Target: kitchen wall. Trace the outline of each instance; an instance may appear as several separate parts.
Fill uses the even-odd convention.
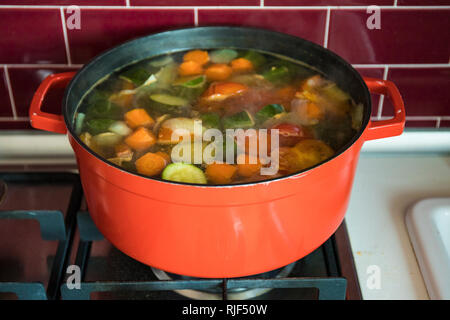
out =
[[[362,75],[392,80],[397,84],[404,98],[407,112],[407,127],[450,127],[450,0],[212,0],[41,0],[1,0],[0,5],[0,129],[29,129],[28,108],[34,92],[42,80],[49,74],[77,69],[101,52],[126,40],[158,31],[188,26],[223,25],[242,25],[266,28],[302,37],[328,48],[351,62]],[[392,115],[392,107],[388,100],[374,95],[373,119],[383,119]],[[45,104],[46,111],[59,112],[62,90],[49,96]],[[80,9],[80,22],[79,26],[70,5],[78,5]],[[379,11],[367,11],[369,5],[379,5]]]

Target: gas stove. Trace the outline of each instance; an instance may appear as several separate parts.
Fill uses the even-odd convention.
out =
[[[0,204],[0,299],[97,300],[143,300],[184,300],[188,299],[215,300],[242,300],[246,299],[271,300],[308,300],[317,299],[330,300],[361,299],[361,293],[354,265],[354,261],[344,221],[334,235],[309,255],[285,267],[261,274],[238,278],[218,279],[203,279],[174,274],[145,265],[127,256],[114,247],[95,227],[83,198],[83,193],[78,174],[69,172],[19,172],[6,171],[0,174],[0,179],[6,183],[5,197]]]

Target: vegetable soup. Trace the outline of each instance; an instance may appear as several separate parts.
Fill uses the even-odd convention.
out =
[[[217,185],[256,182],[280,177],[302,171],[329,159],[354,137],[361,127],[363,114],[363,107],[354,103],[351,97],[323,74],[304,64],[286,58],[251,50],[239,50],[227,48],[208,50],[194,50],[146,59],[125,67],[113,73],[94,86],[83,98],[74,119],[75,132],[86,146],[106,160],[128,171],[157,179],[188,183]]]

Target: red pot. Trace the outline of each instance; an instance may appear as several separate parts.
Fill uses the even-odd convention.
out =
[[[32,127],[67,134],[77,159],[80,175],[91,217],[104,236],[120,250],[145,264],[174,273],[198,277],[212,277],[216,278],[245,276],[264,272],[284,266],[305,256],[317,248],[333,234],[343,220],[348,203],[360,150],[364,141],[398,135],[403,131],[405,116],[403,102],[395,85],[390,81],[365,78],[365,83],[351,66],[328,50],[301,39],[277,33],[253,29],[209,27],[172,31],[138,39],[111,50],[98,57],[77,73],[64,73],[52,75],[43,81],[35,95],[30,108]],[[126,171],[101,159],[90,151],[73,132],[72,121],[78,101],[87,88],[119,66],[137,59],[135,45],[166,53],[175,49],[224,47],[229,46],[240,48],[248,47],[282,54],[305,61],[321,70],[331,70],[330,78],[349,92],[356,101],[364,104],[364,122],[360,133],[331,159],[314,167],[290,176],[262,182],[228,186],[202,186],[156,180]],[[394,119],[370,122],[371,104],[367,87],[374,93],[387,95],[395,107]],[[41,112],[41,104],[47,92],[54,86],[66,86],[72,76],[63,101],[63,116]],[[157,55],[149,49],[144,56]],[[281,40],[285,41],[283,49],[279,45]],[[247,32],[250,37],[238,37]]]

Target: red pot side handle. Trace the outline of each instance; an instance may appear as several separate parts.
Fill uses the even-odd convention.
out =
[[[44,130],[52,132],[65,134],[67,130],[64,120],[62,115],[53,114],[41,111],[41,108],[44,100],[48,92],[53,88],[65,88],[67,85],[76,73],[77,72],[66,72],[64,73],[53,74],[44,79],[38,88],[32,100],[29,111],[30,122],[33,128]]]
[[[390,81],[364,77],[364,80],[370,92],[384,95],[391,100],[394,107],[394,116],[392,119],[376,121],[370,121],[368,129],[364,140],[371,140],[378,139],[400,135],[403,131],[405,123],[405,110],[403,100],[398,89],[393,82]]]

